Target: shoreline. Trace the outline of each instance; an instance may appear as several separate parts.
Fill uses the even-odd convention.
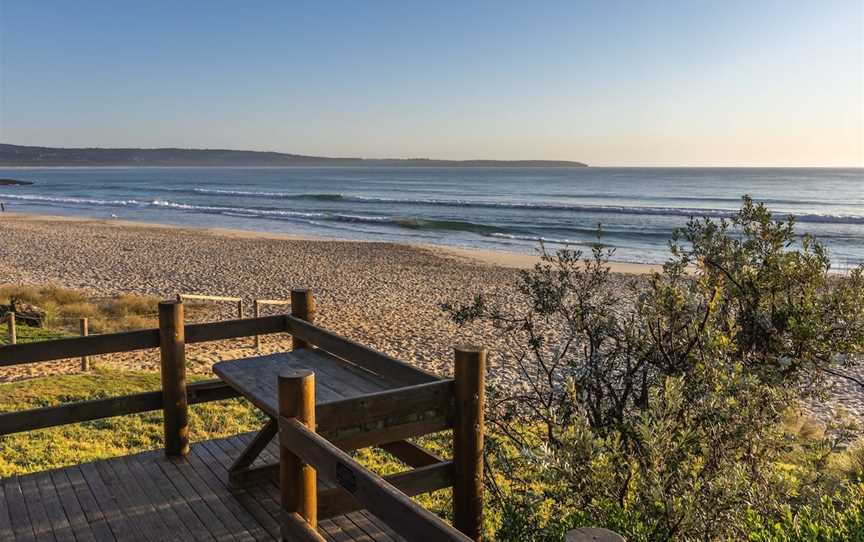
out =
[[[437,256],[473,264],[512,269],[529,269],[541,260],[538,255],[507,251],[433,244],[407,243],[392,241],[361,240],[341,238],[333,236],[298,235],[287,233],[212,227],[202,227],[132,221],[128,220],[11,212],[0,215],[0,219],[9,218],[18,222],[32,222],[92,224],[101,226],[137,229],[156,229],[180,232],[187,231],[237,239],[263,239],[349,243],[361,243],[402,246],[430,252]],[[609,261],[610,272],[631,275],[647,274],[662,270],[663,265],[614,261]]]

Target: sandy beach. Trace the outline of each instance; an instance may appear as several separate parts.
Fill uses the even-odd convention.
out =
[[[452,346],[464,342],[496,348],[493,330],[478,326],[459,330],[439,309],[440,302],[466,300],[480,291],[505,299],[519,269],[533,266],[536,256],[498,252],[385,243],[329,240],[230,230],[196,229],[118,221],[69,218],[6,213],[0,216],[0,284],[53,284],[86,290],[96,295],[135,293],[170,298],[180,292],[243,297],[248,308],[254,298],[288,298],[291,288],[311,287],[317,300],[317,323],[348,337],[444,376],[451,373]],[[207,374],[215,361],[255,355],[251,339],[190,345],[187,357],[190,371]],[[78,370],[78,360],[34,364],[5,369],[0,376],[4,380]],[[147,351],[101,357],[95,362],[130,369],[158,369],[158,352]],[[852,386],[841,386],[832,401],[814,408],[821,416],[838,407],[864,413],[864,396]],[[510,384],[518,377],[502,357],[492,355],[489,378],[493,383]],[[633,274],[650,272],[658,266],[612,264],[616,282],[633,280]],[[289,349],[288,336],[270,336],[263,340],[262,353]],[[231,309],[227,307],[215,316],[231,317]]]
[[[97,296],[127,292],[169,298],[180,292],[243,297],[248,308],[254,298],[287,299],[292,288],[311,287],[317,300],[317,322],[339,333],[440,374],[449,373],[453,345],[460,343],[484,344],[488,339],[482,330],[461,331],[448,321],[437,306],[441,301],[467,299],[481,289],[501,295],[517,274],[516,268],[533,265],[534,257],[517,255],[506,257],[432,247],[418,247],[398,244],[314,239],[232,230],[195,229],[117,221],[92,220],[7,213],[0,217],[0,283],[54,284],[87,290]],[[251,339],[191,346],[188,358],[191,371],[206,373],[214,361],[252,355]],[[129,368],[158,368],[158,357],[154,351],[102,357],[98,362]],[[34,364],[7,370],[6,379],[77,369],[75,362]],[[263,340],[264,352],[289,349],[288,337],[273,336]],[[233,317],[232,309],[226,306],[216,317]],[[495,378],[507,381],[509,371],[495,371]],[[484,257],[500,258],[489,262]]]

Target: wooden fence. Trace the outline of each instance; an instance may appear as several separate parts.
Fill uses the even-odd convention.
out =
[[[13,312],[7,312],[3,318],[0,318],[0,323],[7,322],[7,340],[10,345],[15,345],[18,343],[17,322],[16,314]],[[89,336],[89,318],[83,317],[78,319],[78,328],[81,336]],[[88,371],[90,367],[90,360],[88,356],[81,356],[80,362],[82,371]]]
[[[407,540],[423,542],[479,540],[481,535],[483,458],[483,424],[485,350],[456,349],[456,379],[425,383],[327,405],[323,422],[321,408],[315,409],[315,377],[312,371],[286,371],[279,375],[278,389],[279,397],[280,486],[283,511],[283,540],[324,541],[315,529],[319,517],[328,517],[361,508],[369,510]],[[453,429],[453,460],[445,461],[414,447],[415,469],[387,477],[381,477],[362,466],[344,451],[348,446],[335,433],[359,427],[368,427],[384,417],[388,419],[384,430],[392,432],[390,438],[378,436],[374,441],[385,441]],[[412,500],[409,496],[453,485],[454,528]],[[399,414],[409,416],[418,412],[436,412],[434,416],[424,418],[421,425],[413,424],[409,434],[392,430],[400,425]],[[338,487],[318,495],[317,476]],[[316,434],[316,426],[327,427],[329,435]],[[399,450],[389,450],[399,457]]]

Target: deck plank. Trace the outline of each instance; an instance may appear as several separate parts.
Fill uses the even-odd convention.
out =
[[[49,472],[40,472],[33,477],[37,487],[40,500],[43,502],[55,539],[59,542],[75,542],[75,538],[65,511],[63,508]]]
[[[232,533],[230,520],[224,513],[214,496],[200,493],[200,486],[185,460],[165,460],[155,459],[153,464],[158,466],[175,486],[187,502],[191,504],[195,512],[211,533],[219,541],[234,541],[238,539]]]
[[[228,468],[253,435],[248,434],[194,444],[186,459],[169,459],[160,451],[153,451],[0,480],[0,540],[19,541],[48,540],[62,542],[168,541],[172,540],[269,542],[280,540],[280,509],[278,480],[266,480],[237,490],[228,484]],[[347,515],[320,521],[319,532],[329,542],[393,542],[402,540],[367,510]],[[274,440],[257,461],[273,462],[278,454]]]
[[[117,539],[114,534],[107,519],[99,507],[94,494],[84,478],[83,474],[78,466],[65,469],[53,471],[65,477],[69,482],[71,488],[74,493],[83,512],[88,525],[99,542],[105,542],[112,541]]]
[[[12,523],[10,518],[8,504],[5,495],[5,489],[2,483],[0,485],[0,540],[12,540],[14,537],[14,533],[12,527]]]
[[[4,499],[6,500],[11,521],[12,529],[16,540],[21,541],[35,541],[36,539],[24,499],[23,493],[20,486],[19,477],[15,476],[3,480],[4,494]]]
[[[122,542],[140,539],[135,536],[135,530],[128,521],[119,503],[105,484],[97,471],[95,463],[80,464],[80,472],[87,485],[92,492],[99,509],[113,532],[115,539]]]
[[[252,495],[248,488],[232,489],[232,493],[238,501],[245,508],[258,524],[259,528],[254,534],[261,540],[268,540],[280,537],[278,521],[264,508],[261,502]],[[222,452],[220,448],[212,441],[200,443],[200,453],[204,461],[214,474],[218,476],[227,471],[231,464],[232,458]]]
[[[30,519],[37,542],[55,542],[56,539],[43,502],[42,502],[34,475],[20,477],[19,482]]]
[[[135,469],[140,475],[149,477],[164,501],[170,503],[175,513],[186,528],[192,535],[193,539],[199,542],[208,542],[216,540],[189,504],[181,495],[177,489],[166,476],[162,469],[152,463],[157,455],[156,451],[148,454],[142,454],[135,458],[126,458],[129,462],[135,465]]]
[[[58,470],[48,473],[55,489],[75,539],[78,542],[97,542],[96,536],[91,529],[88,523],[83,510],[68,478],[63,471]]]

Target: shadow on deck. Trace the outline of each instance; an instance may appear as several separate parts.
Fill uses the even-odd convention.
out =
[[[264,541],[280,540],[280,497],[278,480],[264,481],[239,489],[228,487],[228,469],[233,459],[243,450],[254,434],[246,434],[223,439],[194,443],[186,459],[169,459],[159,450],[3,479],[0,495],[0,541],[54,540],[58,541],[187,540],[208,540]],[[404,541],[367,510],[356,512],[320,521],[318,527],[319,533],[329,541]],[[278,461],[278,450],[273,442],[260,456],[265,461]]]

